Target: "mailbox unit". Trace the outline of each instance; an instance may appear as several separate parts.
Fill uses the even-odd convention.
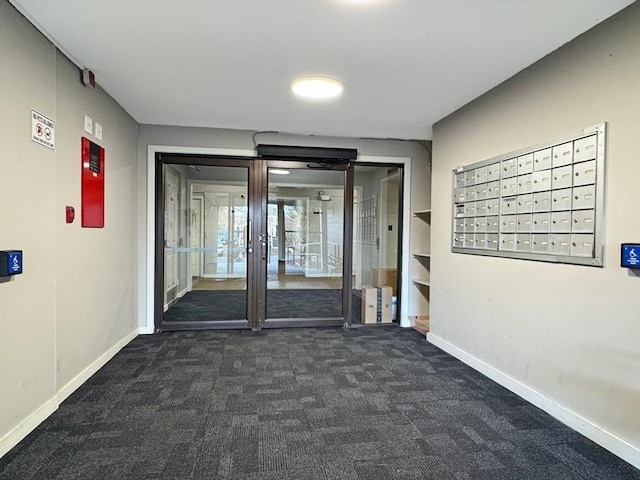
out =
[[[602,244],[604,201],[606,122],[551,142],[546,142],[458,168],[452,171],[453,191],[452,214],[452,252],[596,266],[603,266]]]

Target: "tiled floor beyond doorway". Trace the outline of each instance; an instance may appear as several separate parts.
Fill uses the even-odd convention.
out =
[[[571,480],[640,479],[639,471],[427,342],[416,331],[394,327],[361,327],[349,329],[289,329],[285,330],[172,332],[137,338],[61,405],[60,409],[0,461],[0,480],[85,479],[392,480],[424,479],[443,480]]]
[[[342,288],[342,278],[306,277],[303,275],[289,275],[285,276],[271,275],[267,277],[267,289],[308,289],[312,288],[319,289],[338,289]],[[212,278],[193,278],[193,290],[242,290],[246,288],[246,280],[243,278],[222,278],[218,279]]]

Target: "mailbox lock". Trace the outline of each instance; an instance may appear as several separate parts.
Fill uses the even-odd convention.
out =
[[[579,176],[579,172],[575,172],[575,176],[578,177]]]

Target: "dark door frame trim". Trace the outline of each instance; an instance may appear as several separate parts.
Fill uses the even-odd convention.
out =
[[[164,246],[159,241],[155,241],[154,270],[154,326],[156,332],[163,330],[175,330],[188,325],[189,329],[240,328],[250,327],[254,329],[289,326],[351,326],[352,297],[350,293],[352,288],[353,203],[354,169],[353,164],[333,166],[333,170],[345,170],[345,201],[343,241],[345,245],[343,259],[343,318],[293,319],[276,319],[266,320],[266,272],[261,272],[261,253],[252,255],[247,274],[247,319],[235,321],[190,322],[178,325],[173,322],[162,322],[164,290]],[[289,160],[265,160],[254,157],[205,154],[188,154],[155,152],[155,239],[164,238],[164,197],[163,164],[245,167],[249,169],[249,178],[248,191],[249,218],[252,222],[249,238],[249,246],[255,253],[262,248],[260,244],[260,233],[266,229],[266,210],[267,196],[259,194],[267,189],[267,166],[277,168],[294,168],[294,164],[306,165],[310,162],[293,162]],[[401,163],[383,163],[362,161],[354,165],[396,168],[400,171],[399,194],[401,201],[404,195],[404,185],[405,165]],[[399,201],[399,228],[398,269],[401,274],[403,248],[403,202]],[[398,275],[397,310],[399,316],[401,309],[402,275]],[[249,300],[261,295],[262,300],[255,303]],[[258,320],[254,325],[251,321],[252,317]],[[252,311],[255,305],[257,312]],[[264,212],[260,216],[257,212]]]
[[[253,316],[253,303],[249,300],[254,294],[251,268],[247,272],[247,318],[243,320],[223,322],[219,321],[177,322],[169,322],[163,321],[164,275],[164,220],[164,175],[163,166],[167,164],[208,166],[220,166],[246,168],[248,182],[252,179],[253,159],[244,157],[235,157],[231,158],[222,156],[156,153],[155,160],[155,225],[154,286],[154,331],[159,332],[165,330],[219,328],[242,328],[250,325],[250,320]],[[253,201],[256,197],[249,182],[247,186],[248,193],[249,219],[253,216]]]
[[[404,284],[402,280],[403,264],[403,251],[404,225],[404,213],[405,173],[405,165],[396,163],[375,163],[359,162],[354,166],[368,166],[386,168],[397,168],[399,177],[398,182],[398,227],[397,231],[398,239],[398,248],[396,264],[397,264],[397,286],[396,297],[397,301],[396,310],[396,323],[401,324],[399,319],[402,306],[402,295]],[[353,191],[355,185],[352,185],[351,190]],[[355,181],[355,173],[353,177]],[[351,201],[353,204],[353,197]]]
[[[352,264],[353,228],[348,228],[347,225],[352,225],[353,215],[353,169],[351,163],[328,165],[320,170],[344,171],[343,189],[344,193],[343,232],[343,273],[342,282],[343,296],[342,317],[330,318],[302,319],[266,318],[266,298],[267,292],[266,277],[267,259],[259,257],[263,263],[259,266],[261,283],[256,291],[259,296],[258,304],[264,309],[258,312],[259,318],[259,326],[264,328],[279,326],[346,326],[351,324],[351,310]],[[262,176],[260,184],[263,192],[263,200],[260,232],[266,235],[268,213],[267,208],[269,187],[268,182],[268,168],[285,169],[306,169],[317,162],[306,160],[299,161],[268,159],[259,159],[259,170]],[[320,169],[316,167],[314,171]]]

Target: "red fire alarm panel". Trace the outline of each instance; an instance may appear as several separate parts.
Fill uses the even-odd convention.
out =
[[[104,228],[104,188],[105,166],[105,149],[82,136],[82,167],[81,180],[82,184],[81,193],[82,200],[81,211],[81,221],[82,227],[97,228]]]

